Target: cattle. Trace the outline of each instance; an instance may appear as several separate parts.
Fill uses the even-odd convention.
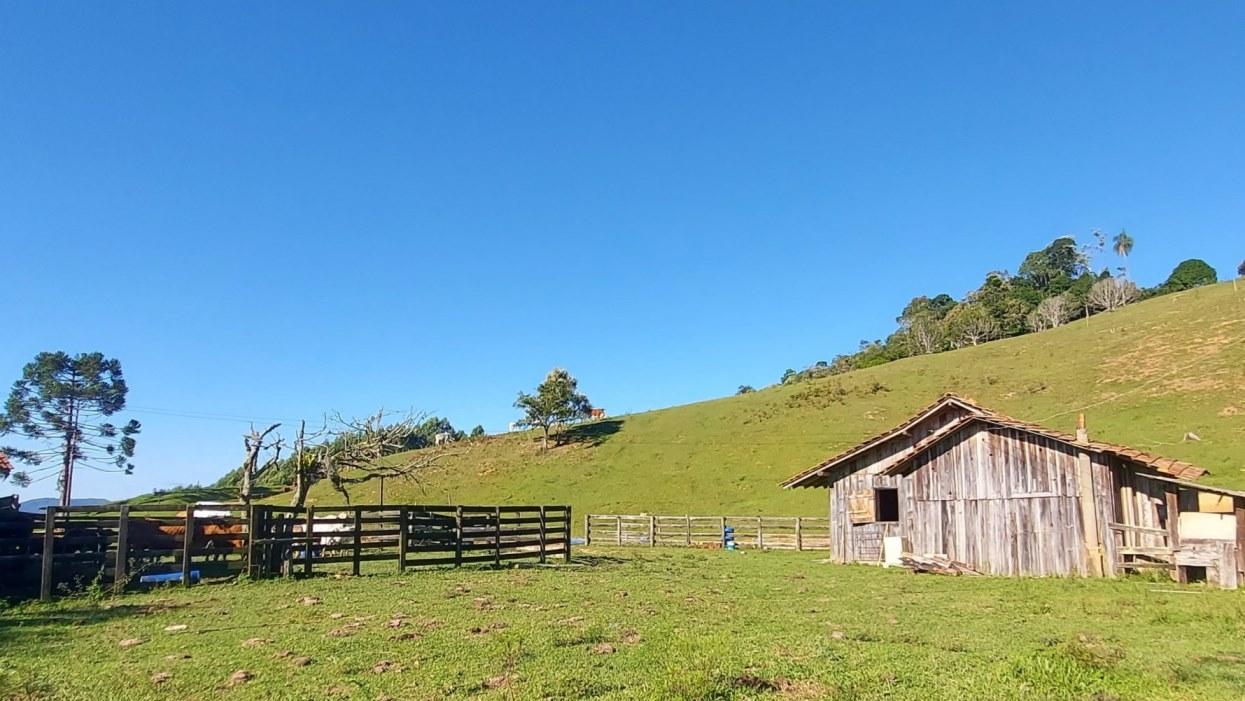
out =
[[[30,539],[33,535],[36,515],[19,511],[17,507],[16,496],[4,499],[4,501],[13,500],[12,507],[6,507],[0,506],[0,539],[13,540]]]
[[[590,413],[589,419],[594,420],[603,419],[607,417],[606,409],[601,408],[591,408]]]
[[[327,514],[319,516],[320,519],[332,519],[332,521],[313,521],[312,528],[313,542],[324,552],[330,551],[352,539],[349,535],[331,535],[345,533],[353,531],[353,524],[345,522],[349,517],[349,513],[344,512],[333,514]],[[306,534],[306,527],[304,523],[298,523],[293,526],[293,532],[297,534]]]
[[[186,532],[185,523],[169,522],[153,518],[135,518],[131,517],[128,522],[128,539],[131,549],[172,550],[181,548]],[[192,543],[198,548],[227,550],[246,548],[246,529],[245,524],[226,518],[205,518],[201,519],[196,517]]]
[[[439,432],[434,435],[434,445],[438,446],[445,445],[454,441],[455,438],[453,433],[449,432]]]

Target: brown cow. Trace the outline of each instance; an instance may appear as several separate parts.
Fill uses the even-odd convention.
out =
[[[181,548],[185,532],[185,523],[170,523],[148,518],[130,518],[129,523],[129,543],[131,548],[142,549],[167,550]],[[245,525],[220,518],[195,519],[194,525],[193,544],[197,547],[219,549],[241,549],[245,547]]]

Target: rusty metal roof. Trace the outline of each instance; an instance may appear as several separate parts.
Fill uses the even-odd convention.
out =
[[[869,449],[906,433],[909,428],[947,406],[957,406],[969,412],[965,419],[953,423],[957,428],[971,421],[982,421],[998,426],[1027,432],[1071,445],[1083,447],[1092,452],[1110,455],[1179,479],[1196,479],[1206,474],[1206,470],[1187,462],[1159,456],[1125,446],[1099,441],[1078,442],[1075,436],[1050,429],[1040,425],[1024,421],[987,409],[954,394],[946,394],[906,421],[891,429],[842,452],[813,467],[798,474],[781,483],[781,487],[814,486],[815,479],[831,469]],[[939,431],[905,451],[906,455],[887,468],[891,469],[941,440],[952,431]]]

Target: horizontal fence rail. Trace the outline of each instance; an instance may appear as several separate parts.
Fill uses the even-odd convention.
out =
[[[329,566],[348,566],[358,575],[364,562],[393,561],[400,571],[415,567],[493,564],[521,560],[571,559],[571,507],[562,505],[504,506],[390,505],[335,507],[283,507],[263,505],[223,504],[219,505],[110,505],[86,507],[49,507],[43,515],[9,510],[0,511],[0,594],[23,596],[37,594],[46,601],[60,588],[79,588],[94,583],[119,591],[135,583],[175,582],[188,586],[196,581],[246,573],[252,577],[307,575]]]
[[[630,515],[618,514],[589,514],[584,517],[585,542],[589,545],[664,546],[712,548],[726,547],[728,533],[736,547],[768,549],[830,550],[830,519],[823,517],[667,515],[647,514]]]
[[[471,506],[403,505],[313,508],[255,507],[254,518],[256,537],[250,541],[252,576],[314,572],[317,566],[349,563],[357,575],[363,562],[395,561],[399,570],[423,566],[460,566],[466,564],[500,564],[505,561],[534,559],[542,563],[559,556],[569,562],[571,511],[570,506]]]

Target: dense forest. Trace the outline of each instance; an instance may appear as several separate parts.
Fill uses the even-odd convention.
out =
[[[1128,277],[1127,262],[1135,241],[1123,230],[1110,241],[1110,251],[1116,258],[1115,270],[1102,263],[1109,246],[1105,236],[1095,230],[1090,244],[1080,245],[1073,236],[1061,236],[1042,249],[1026,255],[1014,275],[1004,270],[989,272],[982,284],[959,300],[945,293],[913,298],[897,316],[897,329],[885,339],[863,340],[856,352],[837,355],[830,361],[819,361],[803,370],[787,369],[779,380],[784,384],[871,367],[903,358],[945,351],[1052,328],[1096,314],[1111,311],[1138,300],[1218,282],[1216,271],[1204,261],[1192,258],[1179,263],[1163,283],[1151,288],[1141,288]],[[752,391],[749,386],[741,386],[739,392]]]

